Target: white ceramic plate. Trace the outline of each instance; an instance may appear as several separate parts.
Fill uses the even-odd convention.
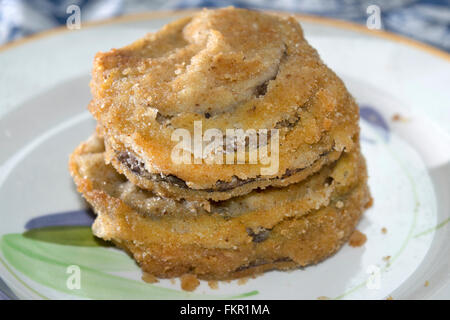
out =
[[[114,248],[100,245],[93,239],[89,229],[92,217],[75,188],[67,170],[68,154],[93,131],[95,124],[86,107],[90,99],[89,82],[93,56],[98,51],[123,46],[187,12],[145,14],[83,27],[77,31],[60,30],[0,49],[0,248],[0,297],[5,298],[115,298],[119,299],[136,298],[223,298],[316,299],[320,297],[352,299],[450,298],[449,238],[450,232],[450,58],[446,53],[382,32],[374,33],[351,24],[310,17],[300,17],[307,38],[318,50],[325,62],[341,76],[361,106],[362,145],[368,164],[374,206],[366,212],[358,228],[367,235],[369,241],[361,248],[343,247],[336,255],[317,265],[290,272],[270,272],[240,285],[237,281],[219,284],[219,290],[210,289],[205,282],[193,293],[182,292],[178,281],[163,280],[155,284],[143,283],[139,269],[126,254]],[[70,287],[73,265],[79,266],[81,274],[81,289]]]

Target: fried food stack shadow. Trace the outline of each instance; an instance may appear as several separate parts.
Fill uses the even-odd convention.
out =
[[[163,278],[192,274],[203,279],[216,280],[243,277],[274,269],[285,270],[316,263],[336,252],[353,232],[364,210],[371,202],[364,159],[360,152],[359,142],[358,107],[340,79],[321,61],[317,53],[305,40],[300,26],[295,19],[240,9],[227,8],[215,10],[204,10],[197,14],[174,22],[126,47],[96,54],[91,84],[93,99],[88,108],[99,123],[96,132],[76,149],[70,159],[70,170],[78,189],[98,214],[92,229],[96,236],[113,242],[130,253],[146,273]],[[227,129],[276,129],[279,135],[278,172],[267,175],[261,175],[262,163],[226,164],[190,164],[174,162],[170,156],[178,143],[171,138],[176,129],[186,129],[194,136],[194,122],[201,122],[203,131],[216,128],[225,133]]]

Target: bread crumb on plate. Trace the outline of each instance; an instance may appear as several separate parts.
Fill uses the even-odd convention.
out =
[[[349,245],[353,247],[359,247],[363,245],[364,245],[367,240],[367,239],[366,235],[358,230],[355,230],[350,237],[349,241]]]
[[[212,289],[217,290],[219,288],[218,281],[208,281],[208,286]]]
[[[144,272],[141,277],[144,282],[149,283],[156,283],[160,281],[153,275],[145,272]]]
[[[200,282],[195,275],[190,274],[186,274],[180,277],[181,284],[181,288],[186,291],[193,291],[199,286]]]

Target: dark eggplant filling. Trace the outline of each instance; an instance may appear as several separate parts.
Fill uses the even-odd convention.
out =
[[[257,229],[256,231],[250,228],[247,228],[246,230],[248,235],[252,237],[252,241],[256,243],[259,243],[264,241],[268,238],[270,234],[270,230],[265,228],[260,227],[258,231]]]
[[[144,163],[137,158],[134,154],[128,151],[123,151],[121,152],[117,152],[117,159],[136,175],[159,182],[168,182],[176,185],[183,188],[189,188],[183,180],[173,175],[153,174],[148,172],[145,168]]]
[[[158,182],[167,182],[175,185],[181,188],[190,189],[185,181],[173,175],[167,175],[147,172],[144,163],[137,158],[134,154],[128,151],[116,152],[118,161],[127,167],[131,171],[138,176]],[[217,181],[214,188],[206,189],[201,189],[198,191],[213,192],[225,192],[252,182],[263,180],[266,179],[259,177],[247,179],[241,179],[233,175],[231,182]],[[306,168],[298,168],[296,169],[289,169],[279,178],[274,178],[269,180],[283,179],[291,176],[305,169]],[[321,154],[320,158],[325,156],[330,152],[328,151]],[[321,160],[319,159],[315,161]]]
[[[273,261],[257,261],[250,264],[246,266],[242,266],[236,269],[235,272],[237,272],[252,268],[260,266],[271,263],[289,262],[293,262],[292,258],[286,257],[285,258],[281,258]]]

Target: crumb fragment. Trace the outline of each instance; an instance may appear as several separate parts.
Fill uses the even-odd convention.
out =
[[[217,290],[219,286],[218,285],[218,281],[208,281],[208,286],[212,289]]]
[[[385,227],[384,226],[381,230],[382,233],[385,234],[387,233],[387,228]]]
[[[427,281],[429,280],[425,281],[424,286],[427,287],[429,286],[429,281]]]
[[[176,282],[174,278],[171,278],[170,281],[170,282],[173,286]]]
[[[325,296],[320,296],[316,299],[319,300],[331,300],[329,297]]]
[[[211,204],[210,202],[206,200],[206,201],[201,202],[201,206],[208,212],[211,212]]]
[[[355,247],[359,247],[363,245],[364,245],[367,240],[367,239],[366,235],[358,230],[355,230],[350,237],[349,242],[350,246]]]
[[[248,282],[248,278],[241,278],[239,279],[238,280],[238,285],[243,285],[247,283]]]
[[[336,202],[336,208],[340,209],[344,207],[344,205],[343,201],[340,201],[340,200]]]
[[[143,273],[141,278],[144,282],[149,283],[156,283],[160,281],[153,275],[145,272],[144,272]]]
[[[394,300],[392,296],[389,295],[386,299],[387,300]]]
[[[193,291],[199,286],[200,282],[195,275],[190,274],[186,274],[180,277],[181,283],[181,288],[186,291]]]
[[[383,257],[384,262],[385,261],[389,261],[391,257],[390,255]]]
[[[374,201],[372,197],[371,196],[369,200],[364,207],[366,209],[367,209],[373,206]]]
[[[409,120],[398,113],[397,113],[392,116],[391,120],[395,122],[406,122]]]

